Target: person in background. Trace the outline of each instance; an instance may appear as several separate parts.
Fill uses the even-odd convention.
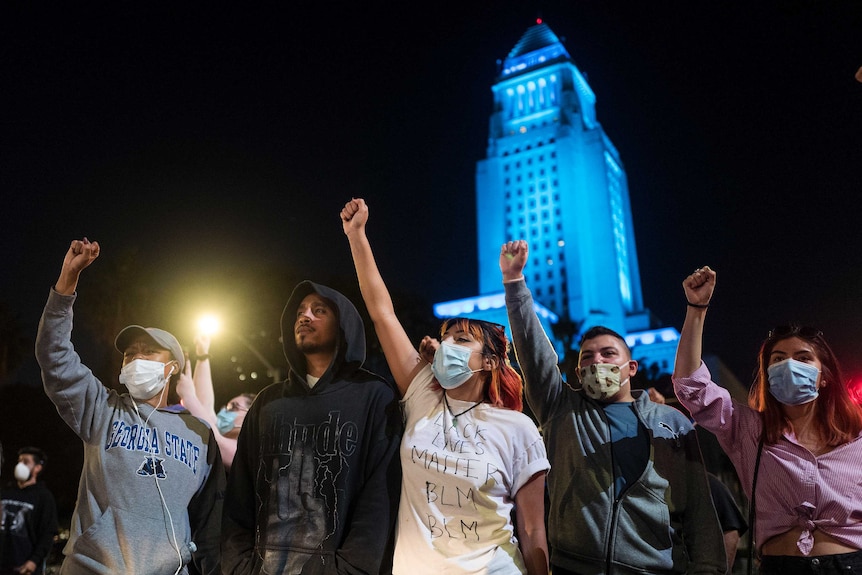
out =
[[[211,370],[209,348],[211,339],[206,335],[200,334],[195,338],[196,360],[192,381],[183,380],[177,387],[177,392],[183,405],[189,412],[210,424],[220,451],[225,470],[229,472],[235,455],[237,440],[246,414],[255,398],[255,394],[244,393],[231,399],[218,413],[214,412],[215,396]]]
[[[376,265],[366,233],[368,208],[363,199],[353,199],[340,211],[344,231],[349,241],[361,292],[400,395],[406,421],[401,450],[403,476],[393,571],[394,575],[513,573],[548,575],[547,543],[544,522],[544,481],[549,465],[536,425],[521,411],[521,379],[508,362],[508,345],[503,326],[466,318],[447,319],[440,328],[440,343],[431,366],[422,360],[395,314],[392,300]]]
[[[760,347],[756,378],[750,390],[748,406],[733,400],[727,390],[713,382],[701,357],[704,322],[716,284],[716,272],[708,267],[698,268],[682,282],[688,308],[678,344],[673,380],[676,396],[698,423],[715,435],[733,464],[754,510],[754,532],[761,573],[788,575],[805,573],[834,574],[862,571],[862,409],[850,397],[836,358],[820,330],[792,325],[772,329]]]
[[[707,472],[712,499],[724,537],[724,544],[727,560],[727,572],[731,573],[734,565],[740,539],[748,530],[748,525],[746,520],[739,508],[732,492],[718,477],[711,472]],[[646,390],[651,401],[662,404],[666,404],[666,398],[655,387],[651,387]]]
[[[211,575],[219,573],[219,530],[224,494],[225,474],[216,442],[209,426],[187,412],[177,413],[167,410],[169,380],[191,377],[191,369],[175,336],[164,330],[131,325],[120,331],[115,340],[115,348],[124,355],[119,380],[127,389],[126,394],[107,389],[82,362],[71,342],[74,304],[80,273],[100,255],[100,244],[85,239],[72,241],[65,256],[59,278],[50,291],[37,331],[36,352],[45,390],[61,417],[83,441],[84,457],[76,504],[61,571],[64,575],[93,574],[163,575],[193,573]]]
[[[2,511],[0,529],[0,539],[3,543],[3,548],[0,552],[0,575],[43,575],[46,565],[46,561],[52,549],[54,538],[58,531],[57,509],[53,495],[39,478],[46,466],[47,459],[43,451],[36,447],[23,447],[18,452],[18,462],[14,471],[15,483],[2,489]]]
[[[724,543],[727,560],[727,573],[732,572],[735,561],[740,539],[748,531],[748,525],[746,520],[739,508],[731,491],[716,475],[707,472],[712,498],[724,536]]]
[[[528,243],[522,240],[503,243],[499,259],[516,356],[524,377],[526,398],[541,426],[552,464],[548,480],[550,498],[549,529],[553,575],[585,574],[672,573],[725,574],[726,562],[722,534],[710,495],[707,477],[694,428],[686,416],[674,408],[651,401],[644,390],[631,390],[630,381],[639,368],[622,336],[607,327],[592,327],[582,336],[578,361],[579,390],[566,385],[559,369],[557,353],[541,326],[523,272],[528,260]]]
[[[395,390],[385,379],[362,368],[366,353],[364,325],[358,311],[348,299],[332,288],[304,280],[294,288],[281,318],[283,348],[289,368],[287,380],[267,387],[259,393],[245,419],[228,481],[222,540],[223,574],[285,574],[328,575],[389,573],[391,569],[392,542],[400,477],[397,454],[402,429]]]

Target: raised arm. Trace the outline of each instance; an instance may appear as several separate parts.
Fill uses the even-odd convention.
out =
[[[198,366],[195,370],[195,375],[193,379],[191,372],[191,361],[186,357],[185,368],[178,379],[176,390],[185,408],[192,414],[208,423],[212,431],[219,449],[225,469],[230,470],[236,451],[236,439],[226,438],[218,431],[217,418],[213,409],[204,405],[196,391],[198,386],[197,377]]]
[[[344,233],[348,238],[361,292],[388,364],[401,396],[405,394],[411,381],[424,364],[396,316],[391,297],[379,271],[366,234],[366,226],[369,214],[367,205],[363,199],[352,199],[345,206],[341,212]]]
[[[59,414],[74,432],[85,442],[94,444],[105,441],[100,424],[104,410],[112,409],[107,402],[109,394],[107,389],[81,361],[72,344],[73,313],[72,308],[80,272],[92,263],[100,254],[99,244],[84,239],[72,241],[64,257],[59,278],[49,294],[38,328],[35,344],[36,358],[41,370],[43,385],[48,396],[55,405]]]
[[[507,313],[511,330],[513,347],[523,376],[525,396],[530,407],[540,423],[547,422],[562,405],[560,401],[564,394],[564,387],[562,377],[558,367],[558,357],[554,348],[543,328],[536,313],[531,293],[527,287],[523,273],[529,254],[528,243],[522,240],[508,242],[502,245],[499,260],[504,284]]]
[[[195,392],[202,406],[206,409],[212,412],[213,419],[215,419],[215,408],[214,389],[211,370],[211,363],[209,358],[210,336],[205,334],[198,334],[195,338],[195,346],[197,359],[194,370],[193,377]]]
[[[702,354],[702,347],[703,327],[709,303],[712,297],[716,282],[716,272],[705,266],[697,270],[683,280],[683,286],[687,302],[687,311],[678,344],[673,376],[675,378],[682,378],[691,376],[700,365]]]

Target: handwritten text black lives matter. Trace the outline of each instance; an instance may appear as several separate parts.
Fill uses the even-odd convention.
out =
[[[479,531],[475,513],[478,508],[475,499],[475,491],[488,492],[498,483],[503,481],[503,476],[495,462],[494,454],[488,451],[486,437],[488,430],[471,418],[457,426],[452,424],[440,413],[433,424],[436,429],[431,445],[423,448],[413,445],[411,452],[411,462],[436,475],[435,481],[426,481],[425,494],[430,507],[434,507],[447,514],[441,519],[429,513],[427,517],[427,526],[431,539],[442,537],[481,540],[483,536]]]

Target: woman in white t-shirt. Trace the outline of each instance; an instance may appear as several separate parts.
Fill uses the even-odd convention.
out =
[[[341,212],[342,226],[349,240],[361,291],[400,395],[405,417],[405,430],[400,451],[403,475],[393,570],[395,575],[452,573],[548,575],[548,555],[544,519],[544,478],[550,467],[543,442],[533,421],[522,413],[522,382],[508,361],[508,345],[503,326],[479,320],[460,318],[446,320],[441,327],[440,342],[430,366],[415,348],[395,315],[391,298],[379,272],[365,232],[369,211],[363,199],[352,199]]]

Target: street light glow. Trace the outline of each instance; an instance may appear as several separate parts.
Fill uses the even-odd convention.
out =
[[[208,314],[199,318],[198,323],[198,329],[203,334],[211,336],[218,332],[221,326],[219,318],[212,314]]]
[[[274,382],[278,381],[280,376],[280,371],[278,367],[273,366],[255,345],[242,335],[229,328],[223,328],[220,318],[214,314],[203,314],[197,321],[197,328],[200,333],[212,337],[217,333],[222,332],[236,339],[241,343],[266,367],[268,376],[272,378]],[[244,382],[249,378],[256,380],[260,377],[258,371],[253,371],[248,374],[244,373],[244,369],[237,355],[232,355],[230,359],[239,380]]]

